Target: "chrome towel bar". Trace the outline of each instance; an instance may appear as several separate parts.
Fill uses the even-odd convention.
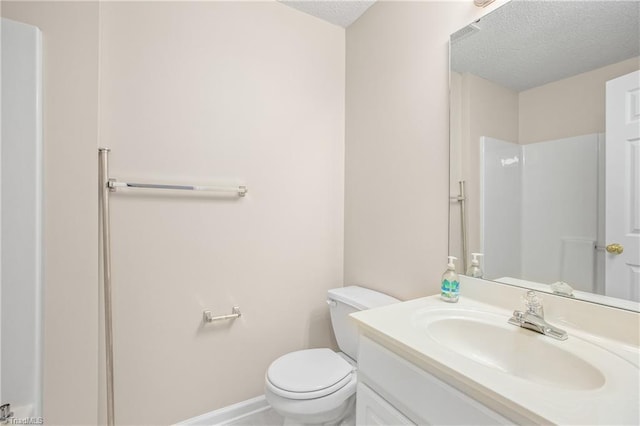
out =
[[[234,187],[232,186],[218,186],[196,185],[166,184],[137,183],[125,182],[119,182],[114,179],[109,179],[108,186],[110,191],[114,191],[118,188],[150,189],[179,190],[200,191],[204,191],[226,193],[236,193],[240,197],[244,197],[248,191],[247,187],[242,185]]]
[[[215,321],[228,320],[233,320],[238,318],[242,315],[239,306],[233,306],[231,314],[218,316],[214,316],[212,312],[208,310],[203,311],[203,322],[210,323]]]

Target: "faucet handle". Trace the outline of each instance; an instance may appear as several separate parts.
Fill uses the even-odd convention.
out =
[[[529,290],[523,297],[523,301],[527,309],[527,312],[533,313],[541,317],[544,317],[544,312],[542,303],[542,299],[535,291]]]
[[[517,322],[521,323],[524,321],[525,317],[525,312],[514,310],[512,318],[516,320]]]

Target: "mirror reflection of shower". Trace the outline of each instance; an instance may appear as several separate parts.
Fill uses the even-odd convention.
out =
[[[482,250],[486,254],[484,268],[485,278],[497,280],[524,279],[549,284],[562,282],[578,290],[604,295],[604,252],[597,249],[603,245],[604,227],[604,134],[591,134],[581,136],[522,145],[487,137],[481,137],[481,221],[484,231],[481,238]]]
[[[450,36],[450,192],[455,195],[454,182],[465,180],[467,184],[467,236],[469,252],[485,252],[481,265],[485,271],[484,277],[539,291],[569,292],[576,298],[637,311],[640,297],[638,253],[640,241],[635,223],[640,223],[639,208],[631,201],[638,199],[635,175],[640,159],[634,152],[636,135],[628,142],[622,126],[632,126],[637,121],[626,119],[622,124],[623,110],[637,111],[637,106],[631,105],[640,67],[640,44],[636,36],[640,30],[640,1],[602,2],[566,2],[510,1]],[[461,257],[460,212],[450,203],[449,253]],[[606,135],[604,148],[589,141],[588,161],[595,169],[588,172],[576,165],[587,160],[583,151],[573,152],[572,138]],[[503,153],[485,152],[496,161],[481,172],[481,141],[485,136],[505,142]],[[481,194],[481,179],[497,179],[501,174],[508,181],[490,194]],[[563,147],[556,155],[551,147],[556,142]],[[497,258],[493,252],[502,246]],[[574,171],[585,180],[573,177]]]

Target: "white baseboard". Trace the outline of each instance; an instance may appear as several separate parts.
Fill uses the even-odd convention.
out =
[[[177,425],[190,426],[207,426],[228,424],[236,421],[240,419],[271,408],[263,395],[257,397],[244,401],[213,411],[179,422]]]

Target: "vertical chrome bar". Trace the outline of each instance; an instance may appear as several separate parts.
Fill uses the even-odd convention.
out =
[[[461,221],[462,255],[462,263],[463,268],[462,273],[465,274],[467,269],[467,243],[466,220],[466,213],[465,204],[466,200],[465,187],[465,181],[461,180],[459,183],[459,198],[461,213]]]
[[[103,268],[104,308],[105,342],[106,382],[107,402],[107,426],[114,426],[114,379],[113,356],[112,313],[111,286],[111,266],[110,243],[109,189],[108,187],[109,177],[108,156],[109,148],[99,148],[99,183],[100,189],[101,211],[102,246]]]

